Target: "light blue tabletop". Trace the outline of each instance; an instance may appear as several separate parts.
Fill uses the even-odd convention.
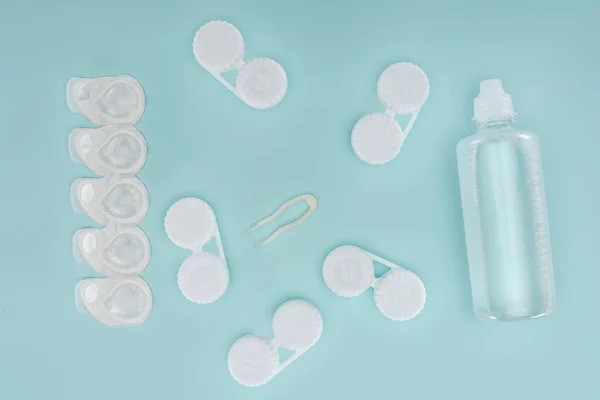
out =
[[[0,209],[4,212],[0,240],[0,399],[12,400],[305,399],[365,400],[379,397],[416,400],[597,399],[600,350],[598,241],[600,237],[600,136],[597,119],[600,112],[600,7],[596,1],[503,1],[201,0],[7,1],[0,1]],[[455,143],[474,130],[472,104],[480,80],[499,76],[514,100],[520,126],[531,129],[541,136],[554,255],[558,308],[552,317],[517,323],[480,323],[472,313],[456,166]],[[150,192],[151,208],[142,226],[153,244],[152,262],[143,276],[154,292],[154,311],[142,327],[109,328],[75,310],[72,291],[79,280],[97,274],[72,258],[71,237],[77,229],[93,225],[87,217],[73,214],[68,191],[72,180],[92,173],[68,159],[67,136],[73,128],[92,125],[66,108],[65,85],[70,77],[133,74],[147,92],[147,109],[138,126],[149,142],[148,162],[139,176]],[[321,265],[328,252],[340,244],[355,244],[417,272],[428,289],[426,309],[413,322],[399,323],[384,318],[375,307],[371,291],[352,299],[337,298],[323,283]],[[281,105],[267,111],[252,110],[224,88],[194,61],[191,45],[195,30],[214,18],[232,21],[244,35],[248,57],[265,56],[278,60],[288,72],[289,90]],[[177,289],[176,273],[187,252],[171,244],[163,231],[163,216],[173,201],[185,196],[201,197],[211,204],[217,216],[231,272],[230,288],[217,303],[201,307],[186,300]],[[398,158],[384,167],[367,166],[354,155],[349,140],[352,126],[365,113],[383,110],[375,92],[378,75],[398,60],[418,63],[430,78],[431,94]],[[229,346],[243,333],[271,334],[271,314],[284,300],[300,297],[315,303],[324,317],[324,332],[317,345],[262,388],[246,388],[231,379],[226,362]],[[253,246],[270,231],[251,234],[248,228],[292,197],[312,192],[320,204],[312,218],[262,249]]]

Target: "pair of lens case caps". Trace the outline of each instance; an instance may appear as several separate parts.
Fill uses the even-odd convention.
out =
[[[209,304],[220,298],[228,288],[229,280],[229,273],[218,226],[214,211],[205,201],[197,198],[184,198],[174,203],[166,213],[164,224],[165,231],[170,240],[176,245],[193,253],[183,261],[178,272],[178,285],[183,295],[192,302],[199,304]],[[204,247],[213,239],[216,243],[218,251],[217,255],[204,251]]]
[[[351,143],[357,156],[366,163],[375,164],[384,164],[392,160],[399,152],[429,94],[430,87],[428,78],[421,68],[412,63],[402,62],[388,67],[379,78],[377,86],[378,96],[387,111],[367,114],[358,121],[352,130]],[[287,76],[282,66],[274,60],[267,58],[256,58],[244,63],[243,59],[245,47],[243,37],[237,28],[225,21],[212,21],[201,27],[194,36],[193,49],[196,61],[229,90],[248,105],[258,109],[268,109],[278,104],[286,94],[288,83]],[[234,86],[224,79],[222,73],[237,68],[238,74]],[[395,119],[395,115],[412,115],[404,130]]]
[[[76,259],[108,277],[81,280],[77,285],[75,292],[77,309],[81,312],[87,312],[106,325],[139,325],[145,321],[152,309],[152,294],[147,284],[138,276],[148,265],[150,258],[150,243],[144,232],[137,226],[144,218],[148,209],[148,194],[144,185],[135,176],[146,163],[147,147],[143,135],[133,126],[143,114],[145,106],[145,95],[139,82],[130,76],[71,79],[67,85],[67,102],[71,111],[79,113],[102,127],[74,129],[69,136],[69,153],[74,162],[83,164],[103,178],[78,179],[72,184],[71,193],[74,210],[89,216],[96,222],[106,226],[96,229],[80,229],[73,237],[74,253]]]

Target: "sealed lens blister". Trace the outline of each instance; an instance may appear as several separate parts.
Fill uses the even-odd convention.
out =
[[[95,124],[102,126],[110,126],[133,125],[140,119],[144,112],[145,106],[145,94],[139,82],[131,76],[125,75],[121,76],[111,76],[92,78],[72,78],[67,85],[67,104],[71,111],[82,115]]]
[[[112,223],[123,225],[138,225],[144,218],[148,210],[149,203],[147,190],[141,181],[135,177],[108,176],[101,178],[81,178],[72,183],[72,199],[74,209],[88,216],[96,222],[103,225],[108,225]]]
[[[245,63],[243,60],[245,47],[243,37],[237,28],[225,21],[211,21],[200,28],[195,35],[193,43],[193,51],[196,59],[200,64],[204,68],[228,89],[249,106],[258,109],[267,109],[275,106],[282,100],[286,93],[288,83],[286,74],[282,66],[274,60],[267,58],[254,58]],[[233,69],[239,70],[234,87],[221,74]]]
[[[76,285],[75,294],[75,299],[77,310],[82,313],[88,313],[104,324],[110,326],[136,326],[142,324],[148,317],[152,309],[152,294],[147,284],[139,277],[121,279],[113,277],[107,278],[93,278],[82,280]]]
[[[255,335],[247,335],[240,338],[232,345],[228,355],[228,368],[234,379],[245,386],[252,387],[264,385],[308,350],[319,340],[323,329],[323,321],[319,310],[312,304],[304,300],[291,300],[281,305],[276,311],[273,317],[272,327],[274,338],[270,339]],[[278,346],[295,352],[286,361],[280,362],[278,351]]]
[[[420,278],[414,273],[373,254],[355,246],[344,245],[335,249],[325,259],[323,267],[323,275],[326,285],[336,294],[343,297],[354,297],[363,293],[371,286],[374,290],[374,297],[377,308],[388,318],[399,321],[407,321],[418,315],[422,310],[426,301],[426,293],[424,285]],[[374,261],[390,268],[390,270],[380,277],[375,279]]]
[[[362,160],[370,164],[384,164],[392,160],[399,152],[429,94],[430,87],[428,78],[421,68],[411,63],[404,62],[391,65],[380,76],[377,87],[379,99],[386,108],[385,112],[368,114],[361,118],[354,126],[351,137],[352,146],[357,156]],[[395,119],[395,115],[410,115],[411,117],[404,130]]]
[[[226,292],[229,282],[229,273],[216,218],[212,208],[203,200],[196,198],[183,198],[172,205],[165,216],[165,231],[172,242],[179,247],[192,251],[193,254],[184,260],[178,272],[178,285],[183,295],[192,302],[199,304],[209,304],[219,299]],[[202,249],[214,238],[218,249],[218,255],[206,252]]]
[[[92,267],[98,272],[107,276],[135,276],[141,274],[146,268],[150,260],[150,244],[146,235],[139,227],[111,224],[103,228],[82,229],[76,232],[73,239],[74,256],[79,261]]]
[[[80,128],[72,131],[69,137],[69,151],[73,161],[84,165],[97,174],[104,176],[113,175],[132,176],[137,174],[145,164],[147,156],[147,146],[143,136],[134,126],[117,126],[113,127],[89,128]]]

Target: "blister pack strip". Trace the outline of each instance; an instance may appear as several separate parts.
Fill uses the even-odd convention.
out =
[[[273,317],[272,328],[274,337],[270,339],[255,335],[247,335],[240,338],[232,345],[228,355],[228,367],[233,379],[246,386],[253,387],[264,385],[307,351],[319,340],[323,329],[323,319],[318,309],[312,304],[304,300],[291,300],[281,305],[276,311]],[[281,363],[278,353],[278,346],[294,351],[293,355]]]
[[[199,304],[209,304],[219,299],[226,292],[229,282],[229,273],[216,217],[211,207],[203,200],[196,198],[183,198],[174,203],[167,212],[165,218],[165,231],[170,240],[177,246],[191,251],[192,255],[185,259],[179,268],[178,277],[178,285],[183,295],[192,302]],[[217,255],[204,251],[204,247],[213,239],[216,243],[218,251]]]
[[[387,317],[393,320],[404,321],[412,319],[422,311],[426,301],[426,293],[424,285],[420,278],[414,273],[356,246],[345,245],[334,249],[326,258],[323,265],[323,275],[326,285],[336,294],[343,297],[354,297],[363,293],[371,286],[374,290],[374,297],[377,308]],[[374,261],[390,268],[390,270],[380,277],[375,279]]]
[[[105,227],[78,230],[73,237],[73,250],[76,260],[89,265],[98,272],[109,277],[105,279],[89,279],[79,282],[76,289],[76,301],[80,311],[87,312],[103,323],[109,325],[138,325],[144,322],[152,309],[152,295],[148,286],[139,276],[150,263],[150,243],[146,235],[137,225],[144,219],[149,207],[148,191],[136,175],[144,166],[147,156],[147,146],[144,136],[133,126],[142,116],[145,106],[145,95],[139,82],[130,76],[92,78],[72,78],[67,85],[67,102],[71,110],[80,114],[102,127],[74,129],[69,136],[69,152],[73,161],[84,165],[102,177],[77,179],[71,186],[71,197],[73,208]]]
[[[288,86],[287,76],[282,66],[274,60],[267,58],[253,58],[246,63],[243,61],[245,48],[243,37],[237,28],[225,21],[211,21],[200,28],[194,37],[193,46],[194,55],[200,65],[210,73],[229,90],[249,106],[258,109],[267,109],[275,106],[284,98]],[[231,85],[228,81],[223,78],[222,73],[234,69],[238,70],[235,86]]]
[[[362,160],[370,164],[384,164],[392,160],[398,154],[420,111],[428,97],[430,88],[428,78],[421,68],[411,63],[404,62],[391,65],[381,75],[378,81],[378,97],[387,110],[382,113],[373,113],[363,116],[354,126],[351,137],[351,144],[357,156]],[[411,118],[403,130],[396,120],[394,116],[411,114]]]

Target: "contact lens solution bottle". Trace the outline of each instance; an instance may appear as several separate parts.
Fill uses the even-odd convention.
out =
[[[461,194],[474,312],[479,318],[491,320],[512,320],[534,318],[550,314],[555,309],[555,292],[549,230],[539,142],[537,135],[531,132],[517,129],[514,125],[514,112],[511,95],[505,92],[499,79],[481,81],[479,95],[475,100],[475,119],[478,129],[476,133],[460,141],[457,150]]]

